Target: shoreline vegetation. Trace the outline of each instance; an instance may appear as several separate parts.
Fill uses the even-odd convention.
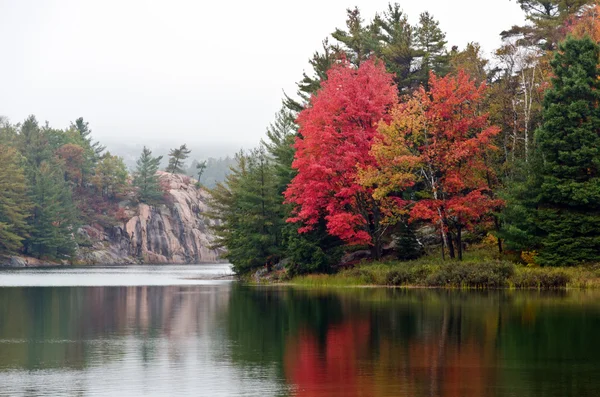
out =
[[[267,272],[261,269],[255,272],[238,275],[238,280],[248,285],[263,286],[291,286],[305,288],[422,288],[451,289],[536,289],[540,290],[559,289],[593,289],[600,288],[600,264],[557,267],[538,267],[515,263],[506,257],[501,257],[487,250],[478,249],[466,252],[462,261],[454,261],[442,260],[438,255],[429,254],[415,260],[407,261],[392,259],[377,261],[363,261],[347,267],[341,267],[336,271],[329,273],[313,273],[292,276],[284,269]]]
[[[315,53],[293,99],[286,95],[282,107],[258,148],[237,154],[231,174],[210,193],[210,217],[217,221],[215,246],[223,248],[240,279],[253,283],[283,283],[310,287],[381,286],[491,289],[496,288],[532,289],[589,288],[600,286],[600,33],[600,0],[582,0],[568,5],[562,1],[519,0],[528,22],[501,33],[502,44],[488,60],[477,43],[450,49],[440,23],[426,11],[413,26],[399,4],[393,4],[370,20],[365,20],[358,9],[348,10],[347,30],[339,28],[325,41],[323,51]]]

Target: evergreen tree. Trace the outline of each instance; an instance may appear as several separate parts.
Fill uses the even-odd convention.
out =
[[[35,170],[31,184],[31,199],[33,203],[33,214],[30,221],[30,237],[25,241],[26,253],[40,258],[63,259],[69,259],[74,253],[76,247],[74,236],[77,226],[77,215],[75,206],[73,205],[71,189],[64,180],[63,173],[60,165],[44,162]]]
[[[91,136],[92,131],[89,127],[89,122],[85,122],[83,118],[81,117],[75,120],[75,123],[71,123],[71,127],[77,130],[86,147],[89,148],[94,155],[96,159],[99,159],[106,147],[100,144],[98,141],[94,142]]]
[[[15,252],[22,248],[22,241],[28,236],[27,231],[27,218],[31,209],[30,202],[27,195],[27,186],[25,174],[21,164],[21,157],[15,149],[0,144],[0,192],[0,253]]]
[[[385,63],[388,71],[395,75],[395,82],[399,90],[402,91],[411,86],[411,68],[415,54],[415,50],[413,47],[413,27],[408,23],[408,19],[401,9],[399,4],[394,4],[389,4],[387,9],[382,16],[377,15],[374,22],[379,28],[378,35],[379,39],[382,44],[379,49],[379,55]]]
[[[559,46],[559,50],[551,64],[554,70],[553,87],[547,91],[544,101],[544,123],[536,133],[536,157],[529,169],[530,174],[526,182],[513,188],[513,205],[507,212],[508,243],[515,247],[523,244],[515,239],[520,236],[531,244],[530,249],[539,249],[538,263],[545,265],[569,265],[600,260],[600,110],[598,106],[600,99],[600,88],[598,64],[600,48],[587,37],[581,40],[569,39]]]
[[[439,22],[435,20],[431,14],[425,12],[420,15],[419,23],[414,30],[415,39],[416,57],[420,58],[420,66],[414,74],[413,80],[427,87],[429,79],[430,72],[434,72],[438,76],[444,76],[449,70],[449,56],[446,50],[447,41],[444,33],[439,27]]]
[[[31,115],[22,123],[17,140],[17,146],[22,155],[27,159],[27,164],[26,171],[28,175],[40,166],[45,161],[51,159],[52,155],[52,149],[46,136],[41,129],[35,116]]]
[[[203,174],[207,167],[207,163],[206,161],[202,161],[202,162],[196,164],[195,169],[196,167],[197,179],[199,185],[200,183],[200,181]]]
[[[339,60],[342,52],[339,46],[330,45],[327,38],[322,42],[323,52],[315,52],[309,62],[313,70],[313,74],[311,77],[304,71],[302,80],[297,84],[298,88],[297,93],[299,99],[295,99],[291,98],[286,94],[283,102],[285,107],[291,111],[297,113],[303,110],[310,100],[310,96],[317,92],[321,88],[321,83],[327,79],[327,72],[331,67],[335,63]]]
[[[188,158],[191,151],[187,148],[186,144],[182,144],[179,148],[171,149],[169,155],[169,163],[166,171],[173,174],[177,173],[182,175],[184,172],[184,161]]]
[[[92,131],[89,127],[89,123],[84,121],[85,120],[81,117],[75,120],[75,123],[71,123],[70,129],[75,132],[75,142],[70,142],[81,146],[84,150],[84,160],[80,167],[81,181],[81,186],[84,186],[88,179],[93,173],[93,169],[101,157],[103,152],[106,148],[97,141],[93,141],[91,135]]]
[[[14,147],[16,143],[17,137],[17,129],[11,124],[7,118],[0,116],[0,144],[7,146],[11,146]]]
[[[586,5],[593,4],[596,0],[516,0],[523,11],[529,24],[522,26],[514,26],[510,29],[501,33],[502,38],[508,38],[515,37],[519,39],[523,45],[534,45],[546,51],[551,51],[555,50],[560,40],[564,38],[564,30],[560,28],[570,16],[578,14]]]
[[[243,273],[258,267],[272,265],[281,257],[282,241],[282,229],[284,220],[279,212],[281,197],[277,192],[277,187],[274,169],[263,148],[254,150],[247,154],[241,153],[236,156],[237,164],[227,178],[225,184],[219,184],[210,191],[211,196],[209,217],[220,220],[213,225],[213,229],[217,238],[214,246],[226,248],[227,252],[225,256],[232,264],[236,273]]]
[[[153,157],[152,155],[152,151],[144,147],[141,155],[136,164],[137,166],[133,181],[133,185],[137,188],[137,196],[139,201],[150,204],[159,201],[162,195],[158,177],[156,174],[163,156]]]
[[[378,27],[376,23],[372,23],[365,25],[360,13],[359,8],[347,9],[347,30],[337,29],[332,33],[332,37],[341,43],[347,59],[356,66],[369,59],[371,55],[377,53],[379,45],[378,31]]]

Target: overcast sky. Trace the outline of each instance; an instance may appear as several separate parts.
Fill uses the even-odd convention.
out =
[[[58,128],[67,127],[70,121],[80,116],[88,120],[97,139],[112,141],[116,139],[141,143],[161,141],[173,146],[186,142],[193,146],[218,143],[247,148],[255,146],[280,106],[283,90],[292,94],[310,56],[336,27],[345,27],[345,8],[359,6],[364,18],[369,19],[386,8],[388,0],[233,0],[0,0],[0,113],[15,123],[32,114]],[[406,0],[400,2],[412,23],[416,22],[421,11],[429,10],[440,22],[441,28],[447,33],[448,45],[462,47],[470,41],[479,41],[488,53],[500,44],[499,32],[523,21],[523,16],[517,4],[508,0]]]

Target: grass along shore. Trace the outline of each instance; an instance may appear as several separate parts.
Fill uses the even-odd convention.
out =
[[[312,274],[289,277],[285,271],[271,273],[259,279],[251,276],[241,278],[252,283],[284,284],[307,287],[403,287],[489,289],[497,288],[530,289],[587,288],[600,288],[600,264],[574,267],[531,267],[515,263],[506,259],[500,259],[490,251],[479,250],[467,253],[463,261],[443,261],[439,256],[429,255],[417,260],[404,262],[395,260],[376,262],[361,262],[352,268],[344,269],[332,274]]]

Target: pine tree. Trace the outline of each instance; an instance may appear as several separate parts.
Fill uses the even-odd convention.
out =
[[[64,180],[63,171],[59,164],[52,164],[44,161],[34,173],[31,185],[31,199],[33,203],[33,214],[30,221],[30,237],[25,241],[26,253],[40,258],[61,259],[69,259],[74,253],[76,247],[74,236],[77,226],[77,212],[72,200],[72,193],[70,188]]]
[[[17,138],[17,129],[10,122],[6,117],[0,115],[0,144],[13,147],[15,146]]]
[[[449,57],[446,50],[447,41],[444,33],[439,27],[439,22],[435,20],[431,14],[425,12],[420,15],[419,23],[415,28],[414,34],[415,38],[416,57],[420,58],[420,66],[414,74],[413,78],[416,82],[424,85],[427,87],[430,73],[433,72],[439,76],[444,76],[449,70]]]
[[[159,201],[162,195],[158,177],[156,174],[163,156],[153,157],[152,155],[152,151],[144,147],[141,155],[136,164],[137,166],[133,181],[133,185],[137,188],[137,196],[139,201],[150,204]]]
[[[169,155],[169,163],[166,171],[173,174],[177,173],[178,174],[184,174],[184,161],[188,158],[191,151],[187,148],[186,144],[182,144],[179,148],[171,149]]]
[[[0,253],[15,252],[22,248],[22,241],[28,236],[27,231],[27,218],[31,209],[30,202],[27,195],[27,185],[24,171],[20,164],[22,159],[15,149],[0,145],[0,192]]]
[[[315,52],[309,62],[313,70],[312,77],[305,72],[301,81],[296,84],[298,88],[297,93],[299,99],[293,99],[286,94],[283,103],[285,108],[292,112],[297,113],[303,110],[310,100],[310,96],[317,92],[321,88],[321,83],[327,79],[327,71],[340,59],[342,51],[338,46],[330,45],[327,38],[322,42],[323,52]]]
[[[382,44],[379,49],[379,55],[386,65],[388,71],[395,75],[394,80],[399,90],[403,91],[411,86],[411,67],[416,54],[413,45],[413,28],[408,22],[407,15],[403,13],[398,3],[393,4],[389,4],[387,9],[382,16],[377,15],[374,23],[379,27],[378,36]]]
[[[81,186],[84,186],[88,179],[93,174],[93,170],[95,166],[100,159],[106,147],[102,145],[97,141],[93,141],[91,135],[92,131],[89,127],[89,123],[84,121],[85,120],[81,117],[75,120],[75,123],[71,123],[70,129],[77,135],[77,139],[76,143],[84,149],[84,160],[80,167],[81,181]]]
[[[197,178],[198,184],[200,184],[200,181],[203,174],[207,167],[207,161],[203,161],[199,163],[196,163],[195,170],[196,168]]]
[[[600,111],[599,107],[600,89],[598,62],[600,48],[588,38],[579,40],[569,39],[560,45],[559,50],[551,64],[554,70],[553,87],[546,92],[544,103],[544,123],[536,133],[536,148],[535,159],[529,167],[529,176],[526,181],[513,187],[505,228],[509,245],[532,249],[539,250],[538,263],[545,265],[569,265],[600,260]],[[529,241],[530,247],[523,247],[522,241]]]
[[[28,175],[42,164],[42,162],[49,160],[52,156],[52,149],[48,142],[47,135],[43,133],[35,116],[31,115],[22,123],[17,140],[17,147],[21,153],[27,160],[27,164],[26,171]]]
[[[337,29],[332,33],[332,37],[341,43],[347,59],[356,66],[369,59],[371,55],[377,53],[379,45],[378,34],[378,24],[372,23],[365,25],[358,8],[347,9],[347,31],[341,29]]]
[[[209,217],[219,221],[212,226],[217,238],[214,246],[226,248],[226,258],[233,264],[234,270],[238,273],[243,273],[265,265],[269,266],[273,264],[281,257],[282,247],[282,231],[284,220],[279,210],[281,206],[281,197],[277,190],[276,176],[272,165],[263,148],[253,150],[249,154],[241,153],[236,156],[237,165],[233,167],[231,173],[223,184],[219,184],[209,192],[211,196]]]
[[[91,137],[92,130],[89,127],[89,122],[85,122],[83,118],[81,117],[71,124],[72,129],[74,127],[79,133],[81,138],[85,144],[86,147],[89,148],[94,155],[96,159],[99,159],[106,147],[102,145],[98,142],[94,142]]]
[[[509,30],[501,33],[502,38],[509,38],[516,37],[525,45],[534,45],[544,50],[549,51],[556,50],[558,42],[564,38],[564,29],[560,29],[564,23],[570,16],[577,15],[587,5],[592,4],[597,0],[516,0],[523,11],[529,24],[522,26],[514,26]]]

